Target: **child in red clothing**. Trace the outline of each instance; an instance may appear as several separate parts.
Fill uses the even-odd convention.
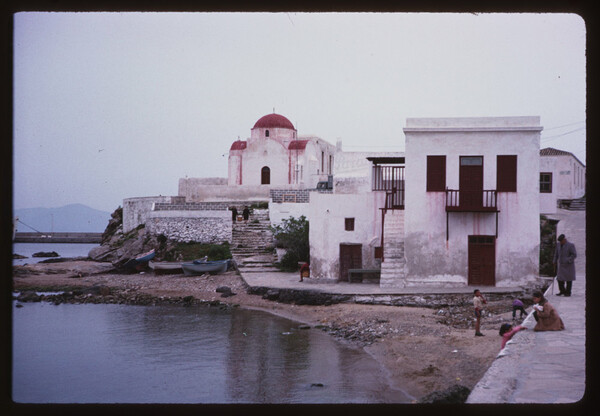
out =
[[[515,327],[514,328],[511,324],[505,323],[500,328],[499,333],[501,337],[502,335],[502,342],[501,349],[503,349],[508,341],[512,338],[514,334],[521,330],[524,330],[528,328],[519,325]]]

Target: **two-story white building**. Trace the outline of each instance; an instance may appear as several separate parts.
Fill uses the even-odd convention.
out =
[[[432,286],[516,286],[537,279],[539,271],[539,148],[541,127],[539,117],[486,117],[482,118],[409,118],[404,129],[406,152],[401,155],[337,155],[333,194],[311,195],[310,214],[311,273],[318,278],[348,280],[348,269],[368,269],[381,267],[381,287]],[[343,162],[356,167],[344,175]]]

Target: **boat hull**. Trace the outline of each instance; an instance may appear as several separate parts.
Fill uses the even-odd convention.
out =
[[[205,262],[182,263],[181,265],[185,275],[200,275],[205,273],[216,274],[222,273],[227,271],[228,266],[228,262],[226,259],[225,261]]]

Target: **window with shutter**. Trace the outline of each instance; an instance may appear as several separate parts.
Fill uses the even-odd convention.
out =
[[[446,156],[431,156],[427,155],[427,192],[436,192],[445,191],[446,185]]]
[[[541,172],[540,175],[540,192],[543,193],[552,193],[552,173],[550,172]]]
[[[517,155],[497,155],[497,179],[496,190],[499,192],[517,192]]]

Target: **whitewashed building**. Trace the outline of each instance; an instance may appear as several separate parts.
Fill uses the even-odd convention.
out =
[[[404,184],[403,171],[404,153],[358,152],[343,152],[340,146],[335,156],[335,174],[333,178],[333,193],[311,192],[308,206],[311,276],[322,279],[347,281],[349,277],[348,270],[367,269],[370,275],[378,273],[381,266],[382,228],[383,213],[388,193],[396,197],[387,199],[390,204],[394,203],[399,207],[403,202],[400,198]]]
[[[545,148],[540,150],[540,212],[543,214],[555,214],[558,208],[559,200],[569,200],[581,198],[585,195],[586,167],[581,161],[570,152],[552,148]]]
[[[300,185],[306,188],[315,188],[320,181],[327,181],[328,177],[332,172],[335,147],[326,141],[315,136],[297,136],[297,131],[289,120],[284,116],[274,113],[263,116],[259,119],[251,130],[251,136],[245,141],[238,140],[233,143],[229,151],[228,168],[228,186],[250,185],[248,186],[264,185],[283,186],[294,185]]]
[[[539,148],[541,127],[539,117],[488,117],[484,118],[408,118],[404,131],[406,138],[406,201],[404,235],[406,265],[403,276],[398,276],[397,285],[402,286],[431,284],[435,285],[516,286],[538,278],[540,233],[539,228]]]

